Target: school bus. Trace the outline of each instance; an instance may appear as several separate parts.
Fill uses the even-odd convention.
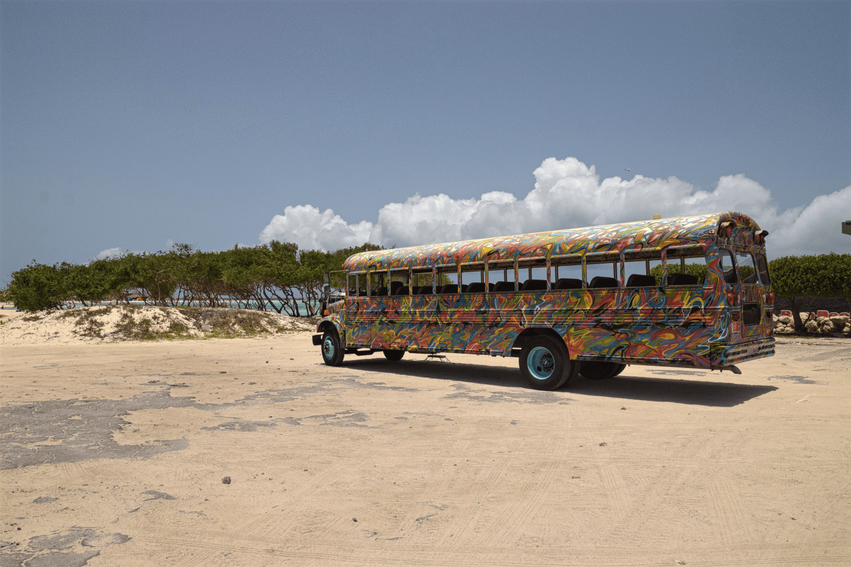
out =
[[[342,292],[333,298],[329,283],[325,287],[327,306],[313,339],[327,365],[341,365],[346,354],[362,355],[382,352],[389,361],[398,361],[407,353],[457,353],[518,357],[523,378],[532,389],[558,389],[578,373],[591,380],[615,377],[628,365],[682,366],[738,372],[737,363],[774,355],[773,296],[765,249],[766,234],[751,218],[735,211],[375,251],[354,254],[343,263],[344,272],[332,275]]]

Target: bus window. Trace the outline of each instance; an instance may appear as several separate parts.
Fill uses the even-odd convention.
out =
[[[517,283],[521,291],[539,291],[547,289],[546,259],[542,257],[523,261],[519,263],[518,276]]]
[[[412,271],[412,277],[410,285],[411,287],[411,293],[416,295],[429,294],[433,294],[433,272],[429,269],[422,269]]]
[[[672,247],[668,249],[666,254],[667,272],[667,285],[676,287],[685,286],[704,286],[706,281],[708,271],[704,249],[700,246],[685,246],[683,247]],[[658,271],[661,275],[661,267]]]
[[[408,270],[395,270],[389,272],[389,295],[409,295],[408,280]]]
[[[347,277],[347,282],[348,294],[350,297],[367,296],[366,289],[367,274],[349,274]]]
[[[582,289],[584,286],[582,275],[581,256],[554,258],[551,263],[551,289]]]
[[[732,284],[737,283],[738,280],[736,274],[734,262],[733,264],[732,254],[729,250],[723,249],[719,251],[720,262],[720,266],[724,275],[724,279],[727,284]]]
[[[653,287],[659,285],[654,277],[650,272],[650,260],[633,260],[624,262],[624,274],[626,287]]]
[[[741,282],[747,285],[753,285],[758,283],[758,277],[756,268],[754,263],[753,256],[749,253],[741,251],[736,251],[736,261]]]
[[[620,276],[618,272],[619,261],[610,254],[606,255],[602,254],[592,254],[587,257],[586,262],[586,275],[588,287],[599,288],[618,288]]]
[[[503,262],[497,262],[489,263],[488,272],[489,284],[494,284],[493,291],[500,292],[515,291],[516,287],[515,280],[515,267],[514,262]]]
[[[446,266],[438,269],[438,279],[436,289],[437,294],[453,294],[460,293],[460,289],[458,285],[458,274],[456,266]]]
[[[470,264],[461,266],[461,277],[460,288],[462,293],[482,293],[485,291],[484,268],[484,264]],[[470,284],[474,284],[471,289]]]
[[[388,295],[387,278],[387,272],[375,272],[368,275],[369,289],[369,295],[374,296],[384,296]]]
[[[770,279],[768,265],[765,255],[759,252],[756,257],[758,271],[762,285],[765,286],[769,286],[771,282]]]
[[[654,285],[661,287],[663,282],[662,283],[663,270],[664,268],[661,259],[655,259],[649,260],[647,262],[649,269],[648,273],[654,277],[655,283]]]

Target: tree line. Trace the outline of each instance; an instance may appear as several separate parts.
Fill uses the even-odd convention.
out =
[[[342,269],[343,260],[354,253],[381,248],[371,244],[329,252],[310,250],[303,251],[296,244],[275,242],[251,248],[236,248],[221,252],[201,252],[186,244],[175,244],[170,251],[138,254],[128,253],[79,265],[63,263],[50,266],[34,262],[14,273],[4,296],[18,308],[27,311],[67,308],[77,304],[90,305],[106,301],[127,302],[140,298],[147,304],[176,306],[181,305],[218,306],[227,301],[235,302],[239,307],[275,311],[294,316],[311,316],[319,313],[324,273]],[[782,257],[769,262],[773,293],[791,304],[797,332],[804,329],[798,312],[805,310],[813,297],[843,297],[851,304],[851,254],[832,254]],[[702,280],[705,276],[705,265],[687,264],[685,270]],[[669,273],[677,272],[681,268],[675,264],[669,266]],[[661,280],[661,266],[652,274]],[[341,282],[332,282],[337,290],[345,286]]]
[[[822,255],[782,257],[769,262],[769,268],[772,281],[772,290],[776,297],[783,298],[790,304],[796,332],[804,332],[804,326],[800,316],[800,311],[805,311],[814,297],[840,297],[845,299],[851,309],[851,254],[841,254],[831,253]]]
[[[295,244],[275,242],[250,248],[238,247],[220,252],[202,252],[186,244],[176,244],[168,251],[136,254],[130,252],[80,265],[65,263],[51,265],[39,264],[35,260],[26,267],[13,273],[11,282],[4,293],[6,300],[13,302],[16,308],[27,311],[70,308],[79,305],[85,306],[106,302],[128,303],[140,299],[147,305],[216,307],[234,302],[238,307],[277,312],[293,316],[310,316],[319,314],[324,272],[342,269],[342,262],[353,253],[381,248],[371,244],[329,252],[302,250]]]

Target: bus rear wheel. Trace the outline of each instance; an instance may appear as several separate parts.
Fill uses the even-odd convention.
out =
[[[321,345],[322,358],[326,365],[333,366],[339,366],[342,362],[345,354],[340,341],[339,336],[335,329],[329,329],[324,333]]]
[[[400,360],[403,358],[405,351],[401,350],[384,350],[383,353],[386,359],[389,361],[395,362]]]
[[[613,378],[621,373],[624,369],[626,365],[618,363],[597,361],[590,361],[588,362],[582,362],[579,371],[582,376],[588,379],[595,380],[601,380]]]
[[[562,341],[546,335],[531,338],[522,349],[520,359],[520,370],[527,385],[533,389],[544,390],[554,390],[566,384],[576,373],[577,364],[571,361],[566,347]]]

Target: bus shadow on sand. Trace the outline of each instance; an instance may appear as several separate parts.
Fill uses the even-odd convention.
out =
[[[621,376],[603,381],[589,380],[578,375],[564,387],[552,393],[565,395],[568,400],[570,394],[577,394],[622,399],[717,407],[733,407],[778,389],[774,386],[768,386],[709,381],[705,380],[707,376],[698,372],[666,371],[665,374],[682,374],[692,378],[661,378],[638,376],[630,376],[628,367]],[[399,375],[506,388],[526,388],[518,368],[500,367],[462,363],[449,363],[427,360],[423,361],[407,360],[392,363],[379,359],[374,358],[348,361],[343,365],[367,372],[389,375]]]
[[[733,407],[770,392],[777,390],[774,386],[755,385],[708,381],[699,373],[690,374],[691,379],[660,378],[637,376],[630,376],[628,368],[621,376],[612,379],[600,381],[584,379],[580,376],[569,383],[566,387],[570,392],[586,395],[655,402],[663,402],[716,407]]]

